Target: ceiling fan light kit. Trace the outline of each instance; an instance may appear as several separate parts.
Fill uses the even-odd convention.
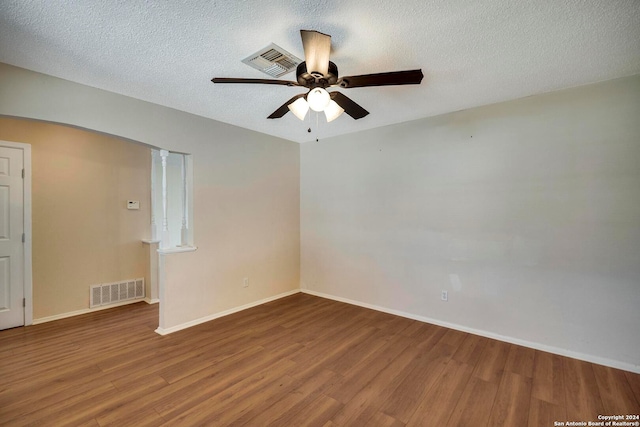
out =
[[[344,111],[344,109],[339,106],[335,101],[331,100],[330,101],[328,105],[325,109],[324,112],[326,116],[327,122],[330,122],[334,120],[341,115]]]
[[[304,120],[309,109],[319,112],[324,111],[328,123],[331,122],[341,115],[345,111],[334,100],[330,99],[330,94],[321,88],[317,88],[310,91],[307,95],[307,99],[301,97],[286,106],[299,120]]]
[[[298,98],[297,100],[287,106],[290,111],[298,118],[303,121],[309,109],[309,105],[304,98]]]
[[[313,88],[307,95],[307,101],[311,109],[317,112],[324,111],[327,106],[328,106],[331,99],[329,93],[325,89],[321,88]]]
[[[331,45],[331,36],[312,30],[300,30],[305,56],[305,60],[298,65],[296,71],[297,81],[291,81],[268,79],[234,78],[213,78],[212,83],[230,83],[269,84],[304,87],[309,89],[308,93],[294,96],[270,115],[269,119],[282,118],[289,110],[302,121],[310,108],[318,113],[324,110],[327,122],[331,122],[345,112],[356,120],[364,117],[370,113],[341,92],[328,92],[326,88],[335,87],[346,89],[358,87],[386,86],[391,85],[420,84],[423,78],[421,69],[363,75],[339,77],[337,66],[329,60]]]

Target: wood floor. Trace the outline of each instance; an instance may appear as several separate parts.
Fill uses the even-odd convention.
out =
[[[40,325],[0,331],[0,426],[108,426],[201,425],[208,426],[244,425],[253,426],[553,426],[555,421],[597,421],[597,415],[640,414],[640,375],[575,360],[303,294],[298,294],[163,337],[155,334],[159,308],[142,303]]]

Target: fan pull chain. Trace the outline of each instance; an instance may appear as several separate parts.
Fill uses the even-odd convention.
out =
[[[319,142],[319,113],[317,112],[315,112],[316,118],[316,126],[315,130],[316,142]],[[312,113],[310,111],[308,115],[309,119],[309,125],[311,122],[311,117]],[[310,125],[309,128],[307,130],[308,134],[312,132],[312,129]]]

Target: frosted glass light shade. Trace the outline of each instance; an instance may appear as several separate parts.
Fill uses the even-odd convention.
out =
[[[318,112],[322,111],[328,106],[331,99],[329,93],[325,89],[321,88],[313,88],[307,95],[307,101],[311,109]]]
[[[324,110],[324,112],[326,116],[327,122],[330,122],[334,120],[340,116],[344,111],[344,109],[339,106],[335,101],[331,100],[330,101],[328,105]]]
[[[297,117],[301,120],[305,120],[304,119],[309,109],[309,105],[305,99],[301,97],[294,102],[288,105],[289,110]]]

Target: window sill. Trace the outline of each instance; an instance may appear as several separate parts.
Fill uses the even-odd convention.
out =
[[[179,247],[173,247],[165,249],[158,249],[157,252],[161,254],[183,253],[184,252],[193,252],[197,250],[197,246],[181,246]]]

